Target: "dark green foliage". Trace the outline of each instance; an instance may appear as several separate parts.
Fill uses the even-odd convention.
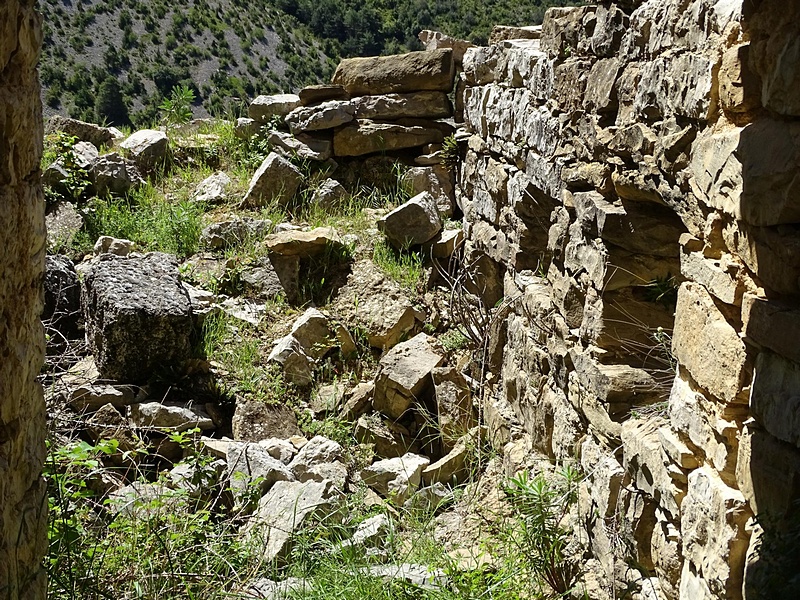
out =
[[[109,77],[100,84],[95,103],[95,120],[98,122],[116,126],[125,126],[130,124],[130,117],[128,112],[128,108],[124,99],[119,81],[113,77]]]

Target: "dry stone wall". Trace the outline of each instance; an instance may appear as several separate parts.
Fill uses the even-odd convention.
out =
[[[45,250],[44,205],[40,184],[40,163],[42,139],[41,102],[36,68],[41,43],[40,22],[32,0],[8,0],[0,4],[0,249],[0,406],[0,598],[13,600],[45,598],[46,580],[40,563],[46,548],[46,515],[45,486],[40,474],[44,460],[46,427],[42,392],[36,380],[43,359],[44,339],[40,318],[42,311],[42,278]]]
[[[800,37],[800,3],[774,0],[662,0],[617,2],[550,10],[536,39],[510,39],[465,51],[459,101],[470,136],[458,179],[459,204],[464,213],[468,256],[478,262],[487,304],[505,299],[512,309],[494,335],[493,394],[483,407],[495,445],[521,439],[556,460],[578,459],[584,472],[576,523],[596,597],[620,597],[632,582],[640,597],[690,600],[794,597],[797,550],[796,507],[800,478],[800,350]]]

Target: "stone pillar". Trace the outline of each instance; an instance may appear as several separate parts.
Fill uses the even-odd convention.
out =
[[[35,0],[4,0],[0,5],[0,600],[44,599],[46,594],[46,576],[41,564],[46,548],[46,486],[40,474],[45,458],[46,423],[42,390],[36,379],[43,361],[44,339],[40,317],[42,309],[42,280],[45,250],[44,205],[40,181],[40,163],[43,139],[41,106],[37,67],[41,43],[41,19],[37,13]]]

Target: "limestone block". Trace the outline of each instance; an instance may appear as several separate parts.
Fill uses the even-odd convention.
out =
[[[703,286],[714,296],[726,304],[741,306],[743,295],[745,291],[745,285],[740,277],[741,265],[730,255],[724,255],[717,259],[705,258],[702,252],[690,252],[683,246],[681,253],[681,273],[686,279],[697,283]]]
[[[750,406],[754,416],[764,429],[778,439],[800,447],[800,364],[794,362],[768,351],[762,351],[757,357],[750,397]]]
[[[413,246],[420,245],[431,240],[438,234],[442,227],[441,219],[438,212],[435,200],[429,192],[422,192],[387,214],[377,222],[377,226],[386,236],[391,245],[398,249],[403,249]]]
[[[326,84],[307,86],[299,91],[299,95],[300,101],[303,106],[307,106],[331,100],[349,100],[349,95],[342,86]]]
[[[315,360],[319,360],[335,346],[334,336],[329,319],[316,308],[309,308],[293,323],[290,334],[299,342],[306,354]]]
[[[593,65],[587,79],[585,95],[585,100],[587,108],[601,113],[615,110],[618,104],[616,90],[616,84],[618,75],[622,66],[618,58],[606,58],[600,60]]]
[[[296,167],[275,152],[271,152],[264,160],[251,179],[248,189],[241,203],[242,207],[256,208],[265,205],[274,200],[284,204],[288,203],[294,196],[302,181],[302,175]]]
[[[430,90],[448,92],[452,90],[455,68],[452,49],[441,49],[431,51],[409,53],[401,55],[346,59],[340,62],[332,78],[332,83],[343,86],[347,92],[354,96],[359,95],[398,93]]]
[[[750,70],[749,61],[750,44],[741,44],[727,49],[723,55],[719,75],[719,91],[721,107],[728,113],[734,115],[734,119],[746,118],[761,107],[761,83],[758,77]]]
[[[566,112],[580,110],[584,101],[584,95],[591,66],[591,61],[575,58],[569,58],[564,62],[556,65],[553,74],[553,99],[557,102],[560,109]]]
[[[334,155],[338,157],[359,156],[369,154],[417,147],[429,144],[441,143],[444,138],[442,131],[433,127],[423,127],[418,125],[406,126],[394,123],[382,123],[365,120],[358,120],[353,123],[334,131]]]
[[[186,406],[174,403],[144,402],[144,403],[129,405],[129,420],[133,426],[142,429],[164,429],[178,431],[185,431],[197,427],[203,430],[214,429],[213,421],[204,410],[196,406]]]
[[[299,386],[309,386],[313,380],[313,370],[316,364],[313,358],[307,355],[305,350],[298,340],[291,335],[288,335],[278,339],[268,357],[267,362],[279,364],[287,381]]]
[[[231,183],[230,177],[223,172],[218,172],[208,177],[199,184],[192,196],[193,202],[213,204],[220,203],[227,197],[227,190]]]
[[[336,230],[331,227],[320,227],[307,231],[289,230],[268,235],[264,242],[268,250],[272,253],[286,257],[298,256],[302,258],[317,256],[327,251],[334,252],[343,250],[343,244]]]
[[[264,237],[274,224],[268,220],[258,220],[246,218],[237,219],[213,223],[202,230],[200,240],[201,245],[214,250],[221,250],[251,241],[257,240]]]
[[[495,70],[497,62],[502,50],[499,46],[493,45],[492,46],[468,48],[464,54],[463,65],[463,73],[466,83],[471,86],[485,85],[494,82],[496,74]]]
[[[679,289],[672,343],[673,353],[680,363],[689,371],[696,382],[715,396],[727,402],[737,402],[749,372],[746,349],[736,330],[731,326],[716,306],[708,292],[701,285],[691,282],[686,282]]]
[[[341,499],[340,493],[331,481],[280,481],[274,484],[268,493],[259,501],[257,509],[244,529],[251,547],[262,552],[266,562],[287,560],[291,547],[291,539],[294,533],[301,529],[306,520],[314,516],[320,519],[335,517],[335,512]]]
[[[343,461],[344,451],[340,444],[334,441],[318,435],[310,440],[300,448],[288,467],[296,479],[301,482],[312,481],[322,482],[329,481],[333,483],[336,489],[343,491],[347,474],[347,469]]]
[[[580,43],[586,39],[589,33],[584,26],[584,19],[594,12],[595,7],[581,7],[549,8],[546,13],[542,24],[541,41],[542,50],[546,52],[553,58],[563,58],[569,56],[577,50]]]
[[[190,299],[179,280],[177,263],[173,257],[158,253],[152,253],[140,258],[119,257],[109,254],[103,254],[84,270],[82,297],[86,321],[87,337],[101,375],[106,378],[133,383],[147,381],[156,368],[179,364],[190,357],[192,321]]]
[[[375,456],[382,458],[395,458],[416,450],[416,444],[413,443],[411,435],[406,428],[389,420],[383,420],[379,414],[359,416],[354,429],[354,437],[362,444],[372,444]]]
[[[374,382],[362,382],[357,385],[346,393],[343,405],[339,414],[339,418],[349,421],[354,421],[360,417],[371,408],[371,403],[374,390]]]
[[[424,485],[449,484],[455,486],[463,482],[468,475],[468,467],[467,463],[470,452],[479,442],[477,429],[474,435],[466,435],[459,439],[448,453],[436,462],[430,464],[423,469],[421,475]]]
[[[635,488],[649,494],[663,510],[676,519],[681,515],[680,507],[686,492],[671,475],[667,467],[667,458],[664,453],[659,434],[659,427],[663,426],[663,420],[657,419],[645,421],[633,419],[623,423],[621,433],[623,448],[624,467],[632,477]]]
[[[749,541],[749,534],[744,527],[751,514],[745,499],[740,492],[725,485],[716,473],[708,467],[702,467],[689,474],[688,492],[681,508],[681,532],[683,539],[683,552],[687,562],[684,566],[684,575],[687,571],[687,566],[690,562],[695,573],[701,578],[714,597],[738,597],[742,588],[744,563]],[[684,589],[688,584],[682,581],[681,597],[685,599]]]
[[[674,56],[660,56],[649,62],[640,64],[639,83],[633,105],[634,112],[642,119],[654,119],[659,116],[668,117],[673,115],[698,120],[706,120],[712,117],[717,108],[712,95],[716,61],[700,54],[690,52]]]
[[[541,37],[541,26],[517,26],[495,25],[490,33],[488,43],[489,45],[498,44],[505,41],[528,40],[539,40]]]
[[[457,39],[438,31],[426,30],[422,30],[417,36],[427,51],[450,48],[453,52],[453,58],[457,65],[461,65],[465,53],[469,48],[473,48],[474,44],[466,40]]]
[[[466,378],[454,367],[434,368],[432,375],[435,391],[437,410],[438,426],[442,436],[444,447],[449,449],[477,423],[472,401],[472,396]]]
[[[312,205],[328,208],[331,208],[341,204],[348,196],[348,192],[341,183],[333,179],[329,178],[319,184],[319,186],[315,189],[310,201]]]
[[[90,143],[99,148],[109,145],[113,140],[113,136],[110,130],[104,127],[70,118],[59,115],[54,115],[49,120],[46,127],[45,132],[50,133],[61,131],[82,141]]]
[[[281,148],[289,154],[299,158],[322,162],[326,161],[332,157],[332,141],[323,137],[315,137],[302,133],[291,135],[284,132],[274,130],[268,133],[267,139],[272,146]]]
[[[249,110],[249,117],[259,123],[265,123],[269,122],[271,118],[275,116],[283,118],[300,105],[300,97],[294,94],[278,94],[276,95],[263,95],[256,97],[250,105]]]
[[[530,92],[535,100],[541,103],[545,102],[552,96],[554,80],[554,61],[549,60],[546,54],[540,50],[538,41],[514,41],[503,44],[502,50],[497,59],[495,80],[509,87],[524,88]]]
[[[740,490],[749,503],[751,510],[757,515],[768,515],[774,518],[782,517],[791,513],[797,490],[800,485],[800,452],[797,448],[778,440],[751,421],[742,431],[736,471],[736,481]]]
[[[452,116],[452,106],[445,92],[430,91],[401,94],[391,94],[355,97],[351,102],[355,109],[355,117],[359,119],[392,120],[404,118],[427,118],[432,119],[447,118]]]
[[[800,335],[800,311],[792,305],[746,293],[743,298],[742,311],[743,333],[748,341],[767,348],[795,362],[800,362],[800,348],[797,343]]]
[[[453,215],[455,204],[454,180],[453,173],[441,165],[422,167],[413,167],[407,170],[403,177],[403,182],[411,187],[411,191],[414,195],[424,192],[428,192],[434,197],[439,213],[444,217],[449,217]]]
[[[168,140],[167,136],[164,132],[156,130],[141,130],[134,133],[121,143],[120,147],[125,150],[139,167],[145,170],[150,170],[164,163],[167,157],[168,149]]]
[[[298,134],[304,132],[331,129],[352,121],[354,117],[355,107],[350,101],[343,101],[331,100],[314,106],[300,106],[290,112],[285,119],[293,134]]]
[[[613,517],[619,509],[618,500],[620,490],[625,472],[624,468],[608,450],[599,445],[594,438],[588,437],[581,445],[581,465],[585,472],[590,474],[591,483],[589,487],[589,492],[599,515],[603,518]]]
[[[284,463],[270,455],[267,449],[259,444],[249,443],[232,443],[228,445],[226,454],[227,472],[230,487],[235,492],[247,492],[250,485],[257,484],[257,488],[262,495],[268,491],[276,481],[294,481],[294,476]]]
[[[102,197],[110,194],[123,195],[142,186],[145,182],[134,163],[115,152],[98,157],[93,163],[89,172],[89,176],[94,186],[97,195]]]
[[[431,375],[432,370],[444,363],[444,358],[436,352],[432,344],[433,339],[422,332],[406,342],[398,344],[380,360],[378,373],[376,377],[373,404],[374,408],[392,419],[398,419],[416,401],[421,401],[432,386]]]
[[[418,455],[407,453],[400,457],[378,461],[367,467],[361,471],[361,476],[364,483],[400,507],[414,492],[419,487],[423,470],[431,462],[428,458]]]
[[[232,430],[234,439],[239,440],[258,442],[274,438],[287,439],[301,434],[294,411],[290,407],[280,404],[270,405],[257,398],[255,399],[238,399],[232,421]]]

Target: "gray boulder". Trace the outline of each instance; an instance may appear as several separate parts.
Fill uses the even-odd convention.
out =
[[[50,118],[46,127],[46,133],[51,133],[62,131],[69,135],[73,136],[81,141],[88,142],[99,148],[112,142],[114,138],[112,132],[107,128],[101,127],[97,125],[57,115]]]
[[[332,157],[332,141],[328,139],[313,137],[302,133],[298,133],[294,135],[279,131],[271,131],[267,138],[268,142],[274,147],[282,149],[289,155],[293,155],[299,158],[322,162],[326,161]]]
[[[118,256],[126,256],[132,252],[135,246],[133,241],[125,239],[114,238],[110,236],[101,236],[96,242],[93,248],[94,255],[98,255],[106,253]]]
[[[284,463],[272,456],[267,448],[259,444],[249,443],[230,443],[227,448],[226,456],[229,485],[234,492],[245,492],[252,486],[256,484],[261,495],[265,494],[277,481],[294,481],[294,476]]]
[[[179,279],[177,262],[174,257],[159,253],[153,253],[140,257],[119,257],[109,254],[102,255],[89,264],[84,271],[82,298],[85,314],[87,339],[102,377],[132,383],[144,382],[150,378],[156,369],[179,364],[191,356],[192,311],[189,296]]]
[[[142,186],[145,182],[135,164],[117,153],[110,153],[99,157],[92,165],[88,174],[98,196],[117,195],[124,195],[130,191]]]
[[[164,132],[157,130],[141,130],[134,133],[119,145],[121,148],[129,153],[137,166],[145,170],[152,170],[158,166],[163,165],[167,158],[169,149],[168,137]]]
[[[331,129],[350,122],[354,119],[355,108],[350,102],[332,100],[313,106],[297,108],[287,115],[286,121],[291,130],[295,134],[308,131],[317,131]]]
[[[143,429],[166,429],[178,431],[185,431],[197,427],[203,430],[214,429],[214,423],[207,413],[202,409],[196,406],[190,406],[174,403],[146,402],[138,404],[132,404],[129,408],[129,420],[133,426]]]
[[[220,203],[226,199],[227,195],[227,188],[231,185],[231,180],[229,176],[223,172],[219,172],[210,176],[199,184],[192,197],[193,202],[213,204]]]
[[[249,108],[249,117],[259,123],[266,123],[275,116],[283,118],[300,105],[300,97],[294,94],[279,94],[275,95],[260,95],[254,99]]]
[[[327,208],[332,207],[344,200],[348,195],[347,191],[341,183],[333,179],[329,178],[322,182],[313,193],[311,200],[311,204]]]
[[[334,483],[338,489],[343,490],[347,474],[347,469],[343,461],[344,451],[339,443],[321,436],[315,436],[302,447],[289,465],[290,469],[298,481],[316,481],[320,482],[328,480]]]
[[[430,462],[429,458],[422,456],[408,453],[402,456],[375,462],[361,471],[361,476],[364,483],[398,506],[402,506],[405,502],[419,487],[423,470]]]
[[[313,380],[313,369],[315,362],[311,357],[307,355],[303,347],[298,340],[291,335],[287,335],[277,341],[268,358],[268,362],[281,365],[284,376],[288,382],[301,386],[306,386],[311,384]]]

